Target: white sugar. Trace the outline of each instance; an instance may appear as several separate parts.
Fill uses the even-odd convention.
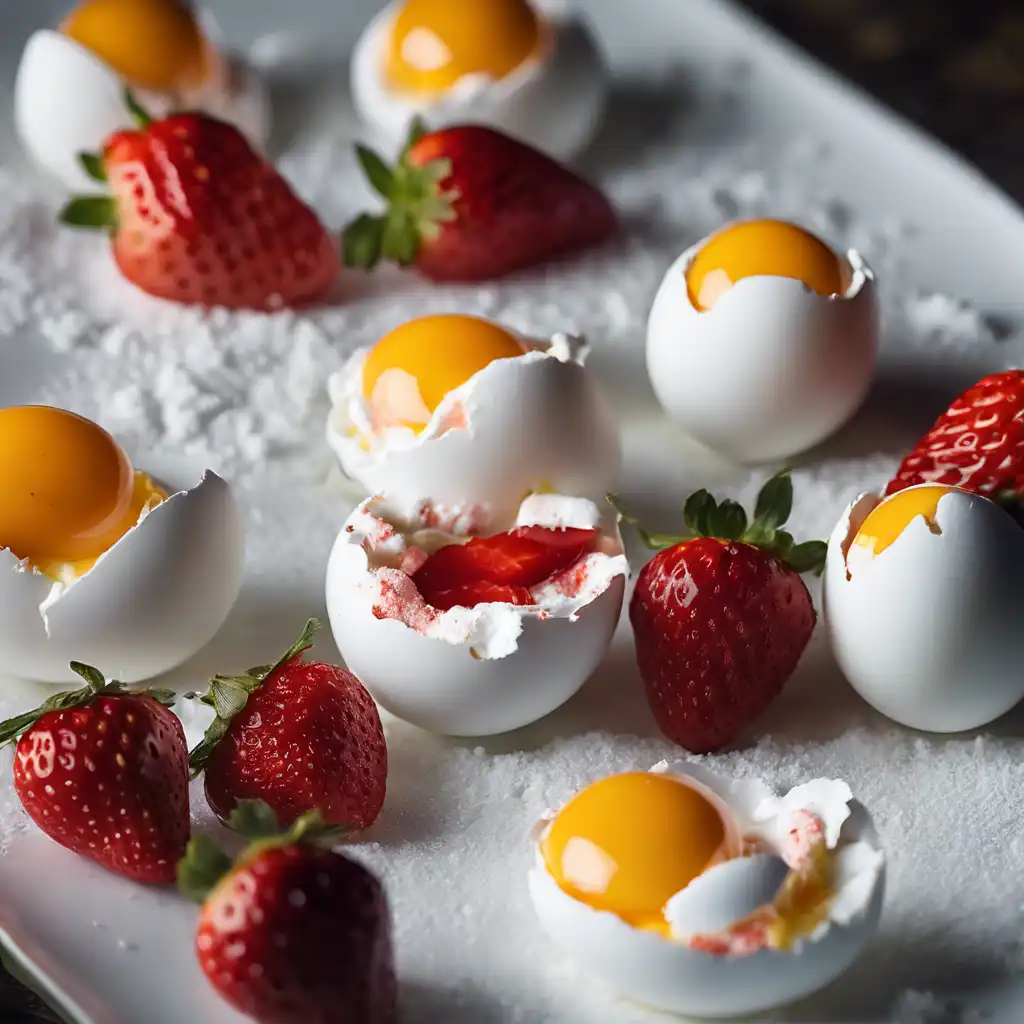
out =
[[[354,351],[409,317],[436,311],[477,312],[533,333],[584,332],[595,347],[592,365],[628,415],[624,488],[668,526],[684,492],[707,483],[751,500],[764,473],[738,471],[687,444],[652,410],[639,362],[647,310],[670,259],[727,218],[765,214],[796,217],[825,233],[834,244],[860,248],[879,275],[887,323],[881,391],[850,430],[797,464],[795,532],[826,536],[848,499],[883,480],[946,400],[984,371],[1004,366],[1012,353],[1004,333],[955,298],[921,293],[900,252],[914,225],[866,222],[830,191],[813,138],[772,159],[752,149],[718,157],[699,147],[655,146],[601,176],[631,228],[627,238],[606,251],[516,280],[474,288],[434,287],[389,271],[371,283],[352,276],[334,308],[266,316],[180,309],[144,297],[118,278],[103,240],[57,231],[53,204],[0,176],[0,347],[26,327],[28,344],[48,346],[60,356],[42,391],[20,397],[58,403],[98,419],[126,441],[144,469],[146,452],[160,449],[206,456],[234,479],[248,515],[248,578],[239,605],[219,639],[171,680],[187,689],[214,671],[236,671],[272,657],[294,638],[307,614],[323,615],[323,571],[334,534],[352,505],[323,440],[327,378]],[[658,735],[642,696],[625,627],[603,667],[571,705],[530,729],[495,741],[448,744],[391,721],[389,796],[379,826],[353,851],[387,878],[409,1022],[482,1024],[513,1021],[632,1024],[662,1019],[621,1002],[578,973],[541,935],[527,901],[528,833],[537,816],[594,777],[679,755]],[[1020,971],[1024,719],[1019,711],[980,738],[929,739],[889,726],[860,702],[838,676],[819,634],[788,690],[758,724],[756,746],[715,759],[716,766],[785,786],[820,775],[844,778],[874,814],[889,857],[889,894],[881,934],[861,962],[827,992],[777,1020],[931,1020],[946,1004],[938,992],[988,973]],[[283,166],[335,228],[356,210],[367,193],[356,181],[347,138],[340,131],[290,153]],[[945,374],[917,407],[903,402],[899,373],[908,360]],[[0,837],[5,844],[26,825],[11,788],[8,758],[0,787]],[[26,707],[36,692],[22,686],[0,694],[3,712]],[[322,636],[318,651],[332,657],[330,637]]]

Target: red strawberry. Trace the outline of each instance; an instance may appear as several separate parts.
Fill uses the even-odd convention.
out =
[[[203,702],[217,709],[217,717],[189,758],[193,778],[205,769],[205,793],[212,810],[225,822],[239,800],[260,799],[268,803],[282,824],[291,825],[303,812],[320,809],[330,824],[365,829],[377,818],[386,796],[387,749],[379,714],[372,698],[356,678],[343,668],[323,663],[306,663],[300,655],[309,647],[320,623],[309,619],[298,641],[274,665],[255,668],[240,676],[215,676]]]
[[[425,133],[422,124],[414,124],[408,145],[393,169],[374,152],[358,146],[358,158],[373,187],[390,204],[384,216],[361,215],[345,230],[344,245],[346,264],[371,270],[382,258],[412,266],[435,281],[473,282],[497,278],[603,242],[616,230],[616,216],[607,199],[596,187],[539,151],[489,128],[467,125]]]
[[[208,837],[194,838],[178,873],[181,890],[203,903],[196,936],[196,952],[203,971],[217,992],[236,1009],[266,1024],[392,1024],[396,1016],[397,986],[394,970],[390,919],[385,892],[377,879],[359,864],[318,844],[332,839],[316,812],[302,816],[287,835],[256,838],[234,864]],[[236,830],[253,834],[252,822],[258,822],[269,809],[241,806],[230,822]]]
[[[310,302],[326,294],[338,275],[339,259],[336,247],[314,212],[301,201],[272,166],[256,152],[234,127],[199,113],[181,113],[153,122],[129,96],[128,101],[139,125],[138,130],[120,131],[106,140],[102,156],[83,154],[82,163],[95,179],[109,182],[112,195],[74,198],[61,213],[62,222],[75,227],[104,228],[111,232],[113,255],[124,277],[149,294],[178,302],[242,309],[275,309]]]
[[[1019,507],[1024,499],[1024,370],[1011,370],[987,376],[958,397],[905,459],[885,490],[888,495],[915,484],[930,483],[951,485],[988,496],[1004,503]]]
[[[827,545],[816,540],[795,546],[791,535],[780,529],[792,507],[792,484],[786,471],[767,481],[758,498],[755,519],[749,523],[742,507],[728,500],[719,505],[706,491],[699,491],[686,502],[685,517],[692,534],[686,537],[640,534],[651,547],[662,549],[640,572],[630,606],[638,663],[650,706],[666,737],[696,753],[712,752],[729,743],[777,697],[799,662],[817,621],[810,596],[798,573],[821,570]],[[636,523],[619,509],[624,520]]]
[[[97,669],[72,661],[71,668],[89,684],[80,690],[56,694],[36,710],[0,724],[0,744],[18,738],[14,762],[14,788],[31,819],[55,842],[117,873],[140,882],[171,882],[189,837],[188,770],[186,741],[180,721],[168,708],[175,700],[174,692],[159,690],[128,691],[118,682],[107,683]]]
[[[531,589],[575,564],[578,560],[595,549],[598,531],[583,529],[552,529],[530,526],[485,538],[473,538],[464,544],[451,545],[438,549],[413,575],[413,580],[424,599],[435,608],[447,609],[459,605],[469,607],[490,601],[499,601],[522,605],[532,604]]]

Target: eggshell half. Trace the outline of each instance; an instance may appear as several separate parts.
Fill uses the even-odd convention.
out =
[[[499,129],[559,159],[568,159],[583,149],[594,137],[601,121],[607,93],[607,72],[591,31],[576,15],[564,13],[548,16],[550,35],[548,47],[502,81],[483,75],[466,76],[440,97],[400,92],[390,86],[385,77],[385,57],[398,3],[389,5],[368,27],[354,50],[351,71],[352,94],[359,116],[382,141],[393,147],[404,144],[413,118],[419,115],[431,129],[462,123],[484,124]]]
[[[842,846],[833,854],[837,894],[830,909],[830,921],[786,951],[765,949],[746,955],[718,955],[632,927],[614,914],[595,910],[565,894],[548,872],[538,846],[544,827],[534,834],[538,841],[534,866],[528,877],[530,894],[543,928],[574,962],[623,995],[654,1008],[701,1018],[720,1019],[759,1013],[806,996],[830,983],[852,964],[877,930],[884,896],[884,861],[869,815],[858,803],[851,814],[843,804]],[[727,862],[708,871],[669,902],[676,911],[693,913],[692,922],[718,923],[732,912],[746,912],[758,894],[771,892],[781,871],[779,858],[772,854]],[[697,779],[730,804],[742,829],[750,816],[760,816],[763,828],[774,828],[767,815],[769,805],[780,811],[793,809],[762,783],[729,780],[687,762],[655,769]],[[711,905],[716,894],[722,898],[721,905]]]
[[[328,382],[333,405],[327,426],[327,438],[347,475],[361,482],[369,493],[385,495],[400,505],[410,505],[427,496],[442,506],[478,506],[491,522],[510,520],[526,493],[541,488],[601,500],[613,484],[621,461],[618,432],[610,405],[592,375],[584,368],[585,345],[567,336],[557,336],[546,351],[532,351],[519,358],[495,360],[446,397],[423,432],[417,438],[374,439],[374,449],[368,452],[354,435],[357,428],[351,413],[351,402],[360,401],[364,352],[357,353],[345,368]],[[468,425],[462,428],[448,429],[449,412],[461,407]]]
[[[114,132],[133,127],[123,99],[124,82],[101,59],[69,37],[47,28],[31,35],[18,68],[14,94],[15,127],[27,153],[36,165],[72,191],[94,193],[103,187],[88,176],[78,161],[80,152],[100,153],[106,139]],[[237,125],[255,147],[262,149],[269,134],[269,103],[261,78],[238,58],[226,58],[223,75],[193,95],[179,98],[137,90],[138,99],[155,116],[162,116],[174,109],[201,109]]]
[[[837,662],[854,689],[873,707],[902,725],[933,732],[954,732],[980,727],[1006,713],[1024,697],[1024,633],[1019,626],[1024,619],[1024,535],[1009,514],[987,498],[959,491],[941,497],[935,514],[939,532],[934,534],[922,517],[914,518],[890,546],[873,558],[847,559],[847,551],[862,523],[879,499],[873,495],[860,496],[847,510],[830,538],[824,581],[824,618]]]
[[[397,619],[380,617],[375,610],[379,592],[368,569],[370,561],[351,520],[339,533],[327,566],[326,601],[332,632],[347,665],[387,711],[411,723],[440,735],[483,736],[514,730],[548,715],[575,694],[600,663],[610,643],[620,617],[627,569],[624,555],[608,558],[608,584],[595,597],[584,596],[574,605],[548,615],[538,608],[491,604],[444,613],[454,627],[473,622],[464,641],[424,635]]]
[[[179,464],[154,462],[143,467],[173,493],[119,540],[94,566],[53,601],[53,581],[23,569],[11,551],[0,552],[0,672],[48,683],[70,683],[76,678],[68,666],[72,659],[96,666],[109,677],[130,683],[154,677],[183,663],[213,638],[227,617],[240,591],[243,561],[243,530],[239,510],[226,482],[208,470],[195,485],[196,475]],[[39,608],[47,601],[45,616]]]
[[[784,458],[805,450],[826,439],[855,413],[869,390],[875,370],[879,319],[873,273],[855,251],[848,254],[853,280],[845,296],[828,298],[816,294],[794,279],[764,276],[741,279],[707,311],[695,310],[688,295],[686,273],[704,242],[680,255],[665,276],[650,312],[647,336],[647,366],[653,389],[663,409],[695,439],[737,461],[752,463]]]

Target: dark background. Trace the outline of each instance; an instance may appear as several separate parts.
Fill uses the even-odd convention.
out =
[[[747,6],[800,45],[970,159],[1017,199],[1024,202],[1024,0],[746,0]],[[38,1024],[58,1019],[0,968],[0,1023],[5,1024]]]

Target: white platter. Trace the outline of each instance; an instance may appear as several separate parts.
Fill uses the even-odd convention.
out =
[[[589,316],[564,294],[587,285],[571,269],[474,293],[402,284],[402,300],[476,309],[540,330],[560,329],[564,318],[582,320],[596,347],[592,365],[616,394],[622,414],[627,465],[620,488],[655,525],[668,525],[684,494],[695,486],[735,486],[749,498],[757,479],[683,442],[652,408],[640,361],[644,311],[670,258],[705,231],[711,214],[695,198],[723,160],[746,160],[751,170],[724,205],[760,188],[782,214],[812,217],[827,207],[836,230],[846,217],[837,200],[883,249],[902,287],[945,293],[1015,325],[1024,320],[1024,215],[982,176],[720,0],[594,0],[586,5],[619,82],[610,129],[585,163],[627,207],[650,210],[637,246],[596,263],[590,298],[619,297]],[[624,1003],[574,971],[539,934],[525,896],[529,827],[543,808],[559,803],[581,782],[615,768],[647,767],[673,751],[659,738],[638,690],[626,622],[605,665],[571,704],[532,728],[479,745],[448,743],[388,722],[392,768],[382,821],[353,852],[384,875],[392,897],[405,1020],[417,1024],[650,1024],[663,1018]],[[978,739],[927,739],[896,730],[866,709],[835,674],[818,637],[801,671],[752,736],[771,739],[719,759],[725,769],[766,774],[782,784],[823,773],[844,776],[873,812],[891,856],[890,893],[881,935],[850,975],[816,998],[765,1020],[859,1022],[906,1019],[931,998],[907,990],[955,992],[1002,1023],[1024,1016],[1010,970],[1021,922],[1018,827],[1009,794],[1024,791],[1024,719],[1019,710]],[[232,1024],[241,1020],[208,989],[190,952],[194,910],[171,893],[140,889],[91,867],[31,831],[10,841],[0,859],[0,936],[11,957],[73,1024]],[[329,461],[316,462],[319,432],[310,431],[309,454],[291,479],[287,458],[268,467],[266,482],[249,466],[243,494],[252,536],[243,597],[220,638],[165,682],[191,689],[212,673],[265,661],[288,643],[308,613],[323,616],[322,579],[328,549],[352,499],[323,481]],[[862,415],[832,443],[798,462],[797,529],[824,536],[852,493],[884,478],[899,453],[961,388],[984,372],[1022,361],[1022,339],[935,344],[904,338],[899,319],[888,322],[880,383]],[[74,395],[66,369],[97,353],[63,353],[45,344],[30,316],[12,326],[0,316],[0,405],[60,393],[103,420],[107,395]],[[56,17],[64,5],[48,0],[8,0],[0,46],[0,153],[12,178],[28,180],[11,131],[8,99],[17,55],[30,30]],[[345,54],[376,5],[371,0],[289,0],[286,18],[318,41],[318,53]],[[210,2],[230,40],[245,48],[281,26],[282,5],[276,0]],[[389,316],[386,288],[356,297],[351,316],[322,324],[338,356],[372,338]],[[333,142],[321,155],[328,168],[353,132],[340,72],[324,76],[312,119]],[[298,184],[335,224],[364,198],[355,186],[344,196],[327,173],[304,180]],[[38,702],[45,690],[0,679],[4,715]],[[285,169],[317,158],[308,120],[285,156]],[[917,799],[944,777],[956,778],[946,808],[921,807]],[[6,768],[0,786],[5,836],[19,815]],[[958,849],[949,843],[948,821],[963,821]],[[799,187],[785,187],[794,160],[799,164]],[[324,636],[317,651],[328,659],[337,652]],[[685,162],[669,162],[667,151],[686,152]]]

